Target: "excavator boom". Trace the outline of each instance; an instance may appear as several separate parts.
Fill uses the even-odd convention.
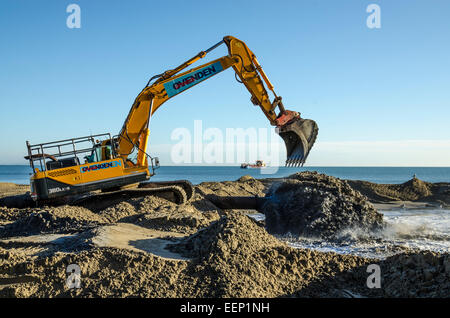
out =
[[[216,75],[230,67],[234,69],[239,82],[243,83],[251,95],[251,100],[254,105],[259,106],[271,124],[277,127],[279,133],[286,145],[287,155],[286,165],[303,165],[315,141],[318,131],[317,124],[312,120],[301,118],[298,112],[286,110],[283,105],[281,96],[277,95],[272,84],[266,75],[253,52],[249,49],[245,43],[231,36],[225,36],[224,39],[207,50],[201,52],[179,66],[151,78],[145,87],[136,98],[119,135],[118,152],[125,162],[130,154],[135,148],[138,152],[136,166],[147,166],[146,155],[150,119],[154,112],[165,102],[169,99]],[[226,44],[228,48],[228,55],[204,64],[181,73],[185,69],[222,44]],[[274,98],[271,100],[265,85],[273,94]]]

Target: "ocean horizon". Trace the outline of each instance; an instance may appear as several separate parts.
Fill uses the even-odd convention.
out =
[[[256,178],[274,178],[285,177],[297,172],[306,171],[315,171],[343,179],[357,180],[361,180],[379,183],[389,183],[396,184],[405,182],[411,179],[414,175],[421,180],[429,182],[450,182],[450,167],[350,167],[346,166],[342,167],[309,166],[305,167],[270,167],[259,169],[242,169],[238,166],[162,166],[156,170],[156,175],[151,178],[152,181],[166,181],[184,179],[191,181],[194,184],[210,181],[233,181],[245,175],[250,175]],[[19,184],[29,184],[29,179],[32,171],[29,165],[0,165],[0,182],[9,182]]]

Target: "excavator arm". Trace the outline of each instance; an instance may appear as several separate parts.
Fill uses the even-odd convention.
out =
[[[281,97],[276,94],[273,86],[264,72],[255,56],[245,43],[231,36],[225,36],[223,40],[207,50],[201,52],[176,68],[155,76],[151,79],[136,98],[119,134],[117,150],[119,155],[126,162],[130,154],[136,149],[138,153],[136,166],[148,166],[146,151],[149,133],[149,123],[154,112],[167,100],[181,93],[231,67],[235,70],[239,82],[243,83],[250,93],[252,104],[259,106],[272,125],[278,128],[278,132],[285,142],[287,151],[287,158],[286,165],[303,165],[316,138],[318,131],[317,125],[314,121],[301,118],[299,112],[285,110]],[[203,58],[211,51],[224,43],[228,46],[228,55],[183,72],[182,71],[197,61]],[[275,95],[272,101],[263,83]]]

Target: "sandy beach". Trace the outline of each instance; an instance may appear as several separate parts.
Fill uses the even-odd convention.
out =
[[[401,248],[393,255],[382,259],[378,259],[292,247],[279,237],[280,230],[287,230],[288,223],[290,232],[297,231],[299,235],[314,235],[325,241],[337,240],[341,232],[350,227],[358,227],[374,233],[383,228],[383,217],[377,210],[449,207],[449,184],[433,184],[413,179],[402,185],[379,185],[361,181],[344,181],[320,174],[305,173],[292,176],[286,180],[243,178],[235,181],[207,182],[196,186],[196,194],[189,203],[178,205],[163,198],[152,196],[133,198],[109,204],[74,206],[67,205],[35,207],[19,201],[26,196],[29,187],[6,183],[0,184],[0,297],[271,297],[447,297],[450,293],[450,254]],[[265,220],[258,220],[248,216],[258,211],[220,209],[207,198],[212,194],[222,196],[248,196],[285,198],[277,202],[273,200],[264,207]],[[370,263],[379,265],[382,273],[382,288],[367,288],[367,267]],[[81,288],[69,289],[66,284],[68,264],[77,264],[81,270]]]

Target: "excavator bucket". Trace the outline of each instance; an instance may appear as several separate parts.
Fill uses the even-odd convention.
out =
[[[290,167],[293,166],[303,166],[316,139],[318,132],[318,126],[316,122],[310,119],[296,118],[296,119],[280,127],[278,132],[280,136],[285,142],[287,153],[286,166]]]

